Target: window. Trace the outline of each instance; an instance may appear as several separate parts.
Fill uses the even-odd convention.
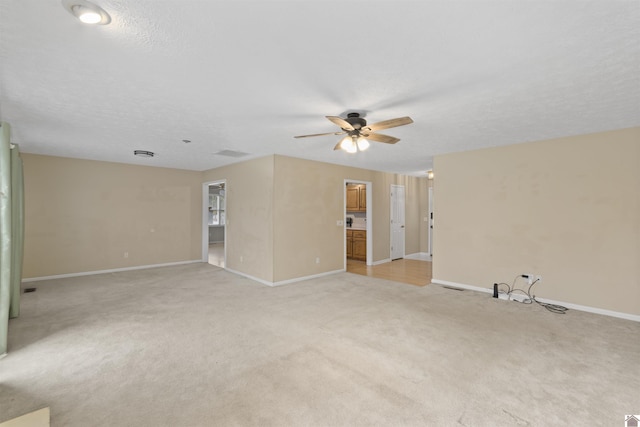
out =
[[[225,200],[223,195],[215,194],[209,194],[209,218],[208,225],[225,225]]]

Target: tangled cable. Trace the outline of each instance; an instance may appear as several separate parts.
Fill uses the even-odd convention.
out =
[[[529,286],[526,291],[522,289],[515,288],[515,284],[518,278],[530,278],[526,275],[517,275],[514,279],[512,285],[503,282],[495,284],[498,287],[503,286],[507,286],[507,292],[501,291],[498,292],[506,293],[509,298],[512,293],[516,292],[521,293],[528,297],[522,301],[513,300],[525,304],[531,304],[534,302],[550,311],[550,312],[558,314],[565,314],[569,309],[563,306],[555,304],[541,302],[536,299],[535,295],[531,295],[531,290],[534,285],[540,280],[538,279],[534,280]]]

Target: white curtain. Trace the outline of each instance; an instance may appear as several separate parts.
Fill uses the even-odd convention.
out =
[[[23,247],[24,235],[24,206],[22,161],[19,155],[18,146],[10,143],[10,126],[2,121],[0,125],[0,358],[7,353],[7,344],[9,319],[19,315],[20,297],[20,285],[22,277]]]

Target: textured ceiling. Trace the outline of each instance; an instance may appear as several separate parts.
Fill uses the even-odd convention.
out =
[[[110,26],[89,26],[74,19],[57,0],[0,0],[0,118],[12,125],[13,140],[23,152],[197,170],[203,170],[274,153],[370,169],[419,175],[431,167],[433,155],[444,153],[636,126],[640,125],[640,1],[381,1],[135,1],[95,0],[113,17]],[[370,150],[353,155],[333,150],[337,135],[294,140],[294,135],[339,131],[324,115],[341,115],[354,110],[364,112],[369,123],[410,115],[416,123],[381,132],[402,139],[395,146],[373,142]],[[133,149],[155,151],[155,158],[134,158]],[[224,150],[250,153],[240,158],[214,154]]]

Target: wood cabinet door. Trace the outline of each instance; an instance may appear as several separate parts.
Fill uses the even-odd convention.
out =
[[[361,185],[360,187],[359,185],[359,210],[367,212],[366,211],[366,187],[365,185]]]
[[[366,260],[366,240],[358,239],[354,239],[353,242],[353,258],[361,260]]]
[[[347,258],[352,258],[353,256],[353,237],[352,230],[347,230],[346,237],[346,254]]]
[[[359,189],[355,186],[348,185],[346,192],[346,211],[355,211],[359,210]]]

